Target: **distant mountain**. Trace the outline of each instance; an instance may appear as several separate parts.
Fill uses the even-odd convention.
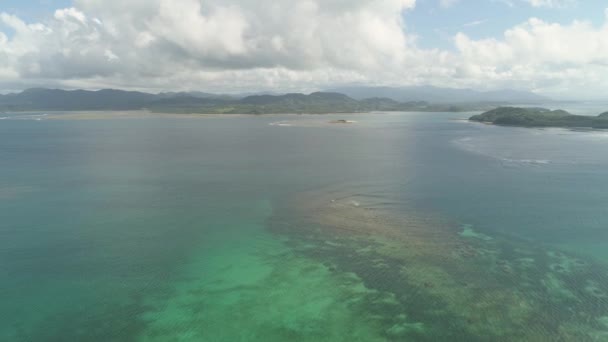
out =
[[[189,97],[205,99],[222,99],[226,100],[239,98],[242,96],[235,96],[223,94],[206,93],[206,92],[191,91],[189,92],[167,92],[159,93],[158,96],[162,98],[180,98]]]
[[[277,113],[348,113],[378,111],[455,111],[488,110],[505,103],[482,102],[434,103],[419,100],[401,101],[386,97],[367,97],[361,100],[338,92],[317,92],[309,94],[293,93],[281,95],[270,95],[266,94],[237,97],[196,92],[171,92],[156,94],[108,89],[96,91],[34,88],[16,94],[0,95],[0,111],[54,111],[97,110],[132,110],[147,109],[155,112],[178,113],[220,113],[231,114],[235,113],[250,114]]]
[[[50,111],[57,110],[130,110],[139,109],[143,107],[148,103],[157,99],[157,95],[138,92],[134,92],[108,89],[96,91],[77,90],[69,91],[56,89],[32,88],[16,94],[9,94],[0,97],[0,109],[7,111],[13,110],[17,111],[30,110],[46,110]]]
[[[331,89],[327,91],[342,93],[359,100],[378,97],[383,98],[388,98],[399,102],[422,101],[433,103],[470,103],[489,102],[508,103],[529,104],[546,103],[551,101],[551,99],[531,92],[511,90],[503,90],[484,92],[466,89],[443,88],[428,86],[396,87],[375,87],[356,86],[352,87],[344,87]]]
[[[241,99],[234,99],[230,100],[216,99],[174,98],[175,99],[157,101],[150,106],[151,110],[159,112],[170,110],[172,112],[195,113],[222,113],[231,114],[235,113],[248,114],[279,113],[318,113],[341,112],[359,112],[365,110],[359,102],[345,95],[336,93],[324,93],[319,92],[308,95],[297,93],[293,93],[281,95],[255,95],[247,96]],[[176,105],[167,106],[169,101]],[[183,101],[187,99],[187,104]]]
[[[357,100],[344,94],[333,92],[316,92],[309,95],[298,93],[293,93],[281,95],[254,95],[245,97],[239,100],[203,99],[189,98],[187,106],[180,97],[170,100],[172,104],[168,106],[167,100],[158,101],[148,108],[157,112],[200,113],[245,114],[299,113],[321,114],[326,113],[350,113],[380,111],[421,111],[425,112],[438,111],[448,111],[455,112],[459,111],[486,110],[496,107],[496,104],[485,103],[477,104],[432,104],[422,101],[401,102],[386,98],[372,98]]]
[[[406,107],[412,110],[424,111],[429,108],[430,104],[424,101],[412,101],[404,103],[394,100],[390,98],[376,97],[366,98],[360,100],[361,103],[372,110],[379,111],[397,111],[401,110]]]
[[[359,102],[343,94],[323,92],[316,92],[309,95],[298,93],[293,93],[282,95],[256,95],[248,96],[240,100],[235,110],[247,113],[317,113],[340,112],[359,112],[364,110]]]
[[[252,104],[261,105],[282,103],[287,104],[301,105],[324,104],[350,104],[354,106],[358,105],[357,101],[343,94],[338,93],[320,92],[317,92],[307,95],[300,93],[291,93],[283,95],[256,95],[248,96],[240,100],[240,103],[245,104]]]

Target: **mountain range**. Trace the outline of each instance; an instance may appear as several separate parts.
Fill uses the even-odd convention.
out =
[[[424,101],[434,103],[452,103],[497,102],[527,104],[533,104],[546,103],[551,101],[551,99],[531,92],[514,90],[508,89],[485,92],[467,89],[442,88],[430,86],[388,87],[379,87],[353,86],[330,89],[326,91],[342,93],[356,99],[362,99],[373,97],[389,98],[399,102],[418,101]]]
[[[344,112],[393,111],[450,111],[487,110],[502,104],[546,102],[551,100],[531,93],[510,91],[485,93],[468,90],[449,89],[425,87],[411,88],[378,88],[352,87],[308,94],[294,93],[278,95],[231,95],[196,92],[170,92],[155,94],[141,92],[107,89],[95,91],[36,88],[28,89],[20,93],[0,95],[0,111],[63,111],[86,110],[133,110],[146,109],[157,112],[180,113],[250,113],[254,114],[273,113],[321,113]]]

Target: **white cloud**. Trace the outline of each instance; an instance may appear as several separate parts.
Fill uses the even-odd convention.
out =
[[[524,0],[534,7],[560,8],[562,8],[574,5],[577,3],[577,0]]]
[[[107,59],[109,61],[119,60],[119,57],[114,54],[111,50],[106,50],[104,53],[104,55]]]
[[[608,75],[608,21],[598,28],[587,22],[576,21],[568,25],[555,24],[532,18],[525,23],[507,30],[501,40],[495,39],[473,40],[460,32],[455,38],[455,43],[460,55],[465,74],[487,80],[511,83],[526,83],[549,92],[565,87],[573,91],[584,91],[601,93],[608,84],[605,80]]]
[[[75,20],[82,24],[86,24],[86,20],[87,20],[86,16],[81,12],[74,8],[65,8],[67,9],[62,9],[55,11],[54,17],[58,20],[63,21]]]
[[[471,27],[478,26],[484,24],[488,22],[488,19],[479,19],[481,20],[477,20],[463,24],[462,26],[465,27]]]
[[[461,1],[459,0],[440,0],[440,2],[439,3],[441,8],[449,8],[456,4],[457,3]]]
[[[211,0],[207,1],[193,0],[76,0],[74,8],[57,10],[51,20],[42,24],[29,25],[16,17],[3,13],[0,20],[15,31],[14,36],[3,44],[10,60],[5,62],[6,67],[14,69],[26,81],[61,80],[65,83],[115,79],[120,82],[124,79],[141,80],[142,85],[158,83],[158,87],[173,87],[172,78],[192,78],[190,85],[195,84],[197,76],[202,86],[211,80],[221,79],[211,75],[225,74],[228,80],[234,73],[260,75],[265,79],[282,77],[307,79],[306,74],[328,78],[332,75],[352,75],[354,71],[396,67],[403,62],[407,51],[408,39],[403,30],[402,12],[413,7],[416,0],[299,0],[287,2],[268,0]]]
[[[76,0],[74,7],[56,11],[54,16],[43,23],[27,23],[15,16],[4,13],[0,14],[0,21],[13,32],[9,35],[0,33],[0,88],[11,88],[35,85],[94,88],[113,87],[150,90],[189,89],[223,92],[267,89],[290,90],[313,90],[337,84],[357,82],[382,85],[431,84],[443,86],[494,88],[502,87],[531,88],[551,93],[565,90],[601,93],[608,85],[608,24],[597,27],[587,22],[576,21],[566,26],[533,19],[507,30],[502,38],[474,40],[461,32],[454,37],[455,51],[417,48],[414,36],[405,30],[402,13],[415,7],[415,0],[296,0],[288,2],[269,0]],[[483,24],[480,20],[469,25]]]

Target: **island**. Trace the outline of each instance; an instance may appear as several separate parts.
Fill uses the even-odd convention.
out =
[[[597,116],[591,116],[575,115],[563,110],[552,110],[543,108],[500,107],[481,114],[470,117],[471,121],[500,125],[526,127],[551,127],[608,129],[608,111]]]
[[[329,123],[334,124],[352,124],[356,122],[354,121],[353,121],[342,119],[338,119],[340,120],[334,120],[329,122]]]

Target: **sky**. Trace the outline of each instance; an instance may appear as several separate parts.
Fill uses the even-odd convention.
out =
[[[114,88],[155,92],[193,90],[221,93],[264,91],[311,91],[345,85],[398,86],[425,85],[484,90],[517,89],[565,99],[604,99],[608,91],[608,1],[593,0],[0,0],[0,92],[16,91],[31,87],[78,88],[91,89]]]

